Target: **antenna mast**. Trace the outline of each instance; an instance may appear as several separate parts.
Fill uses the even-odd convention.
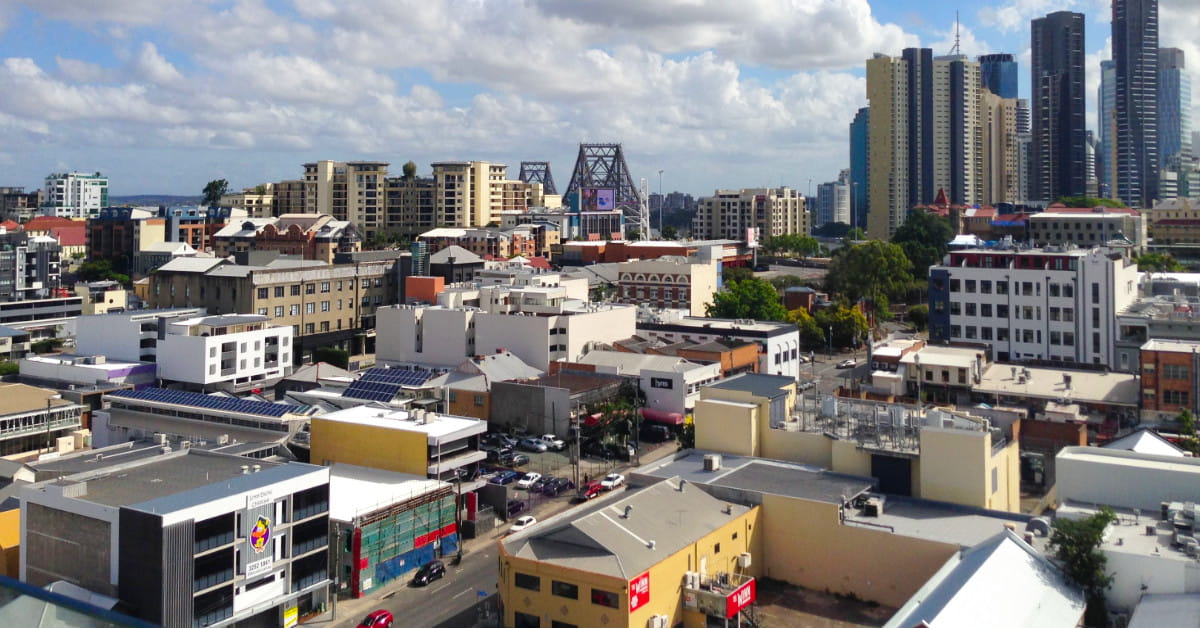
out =
[[[957,55],[961,54],[960,41],[960,30],[959,11],[956,9],[955,34],[955,40],[954,45],[951,51],[951,55]]]

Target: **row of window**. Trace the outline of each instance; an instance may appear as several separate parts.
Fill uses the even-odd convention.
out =
[[[285,286],[276,286],[272,288],[264,287],[257,288],[257,295],[259,299],[268,299],[273,291],[275,299],[285,297]],[[353,289],[353,280],[337,280],[336,285],[336,290]],[[304,293],[309,295],[317,293],[318,282],[304,283]],[[330,293],[334,282],[326,281],[319,283],[320,293]],[[288,286],[291,296],[299,296],[302,292],[299,284]],[[363,289],[370,288],[372,284],[372,278],[361,278],[361,285]],[[380,276],[374,278],[374,287],[383,287],[384,277]]]
[[[1010,337],[1008,327],[977,327],[972,325],[964,327],[957,325],[950,325],[950,338],[963,338],[969,340],[1002,341],[1008,341]],[[1017,342],[1032,343],[1042,343],[1042,330],[1016,329],[1013,333],[1013,340]],[[1067,332],[1051,331],[1049,335],[1050,345],[1075,346],[1075,332]]]
[[[620,597],[618,593],[592,587],[591,592],[591,604],[613,608],[619,608]],[[551,580],[551,595],[574,600],[579,600],[579,586],[577,585],[556,580]],[[536,592],[541,592],[541,577],[515,571],[514,576],[514,583],[516,587]]]

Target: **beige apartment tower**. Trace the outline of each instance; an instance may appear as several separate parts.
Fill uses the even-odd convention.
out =
[[[908,65],[903,59],[879,55],[867,61],[867,96],[871,107],[868,124],[869,210],[867,221],[867,235],[873,238],[888,239],[902,223],[909,207],[908,134],[909,115],[908,102]]]
[[[806,198],[796,191],[786,187],[731,190],[716,190],[713,196],[701,199],[692,225],[693,237],[697,239],[720,239],[743,240],[747,239],[747,229],[753,228],[758,229],[757,237],[762,238],[787,234],[809,234],[810,226]]]
[[[337,162],[327,160],[304,164],[304,213],[332,215],[336,220],[347,220],[358,225],[365,239],[372,240],[378,235],[384,224],[384,192],[388,163],[371,161]]]

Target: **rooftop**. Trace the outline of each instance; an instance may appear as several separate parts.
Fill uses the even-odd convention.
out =
[[[154,388],[147,388],[139,390],[121,390],[107,394],[106,399],[117,398],[156,404],[193,407],[223,412],[244,414],[267,417],[282,418],[290,414],[303,415],[312,411],[309,407],[240,399],[188,391]]]
[[[514,383],[538,386],[564,388],[569,390],[573,395],[619,384],[622,380],[617,376],[598,374],[560,373],[521,380]]]
[[[447,264],[452,263],[459,264],[482,263],[484,260],[474,253],[464,248],[455,245],[451,245],[440,250],[429,256],[429,264]]]
[[[674,372],[684,372],[706,366],[682,358],[670,356],[613,351],[597,350],[590,352],[577,361],[583,364],[616,368],[620,374],[637,374],[643,371]]]
[[[658,479],[678,477],[695,484],[746,490],[828,503],[840,503],[867,491],[874,485],[874,479],[830,472],[817,466],[725,454],[721,454],[721,469],[717,471],[705,471],[704,457],[708,452],[696,450],[684,450],[673,457],[660,460],[635,469],[632,473]]]
[[[72,402],[62,399],[60,393],[54,390],[36,387],[18,383],[0,383],[0,416],[21,413],[45,411],[47,406],[60,407],[77,405]]]
[[[1061,571],[1037,551],[1026,544],[1014,533],[1006,530],[954,556],[900,608],[887,624],[887,628],[971,626],[978,627],[1038,626],[1072,628],[1078,624],[1086,606],[1082,591],[1069,583]]]
[[[1067,399],[1073,402],[1129,406],[1137,407],[1139,400],[1138,375],[1094,371],[1014,366],[1006,364],[993,364],[986,368],[980,382],[973,389],[976,393],[1031,397],[1054,400]],[[1065,377],[1070,377],[1070,385],[1066,383]],[[1022,377],[1023,370],[1029,376]]]
[[[224,315],[215,315],[192,318],[173,322],[173,324],[190,326],[195,325],[202,325],[212,327],[220,327],[260,322],[266,322],[271,320],[271,317],[255,314],[226,314]]]
[[[970,368],[976,365],[978,358],[982,358],[986,364],[986,350],[976,348],[927,345],[917,351],[908,353],[901,357],[900,362],[904,364],[914,364],[919,361],[922,365],[933,366],[941,366],[963,368]]]
[[[709,495],[703,491],[682,486],[676,477],[630,493],[618,500],[603,500],[569,511],[545,521],[525,532],[510,536],[501,541],[503,549],[514,556],[629,580],[748,511],[749,507],[725,502]]]
[[[788,394],[787,386],[796,384],[795,378],[786,376],[754,373],[744,373],[710,384],[706,388],[725,390],[732,390],[748,392],[757,396],[772,398]]]
[[[1160,339],[1152,339],[1141,345],[1140,350],[1145,351],[1175,352],[1194,353],[1200,351],[1200,341],[1194,340]]]
[[[337,521],[350,522],[356,517],[427,494],[443,487],[450,488],[449,483],[414,475],[345,464],[330,465],[330,518]]]
[[[1159,628],[1167,626],[1183,627],[1192,626],[1200,626],[1200,594],[1192,593],[1182,594],[1143,594],[1130,619],[1127,628]]]
[[[1137,453],[1161,455],[1177,457],[1186,457],[1183,449],[1159,435],[1154,430],[1142,429],[1109,442],[1102,446],[1107,449],[1131,451]]]
[[[179,256],[175,258],[158,268],[156,272],[180,272],[203,273],[207,272],[218,266],[229,263],[228,259],[220,258],[190,257]]]
[[[453,440],[485,432],[487,428],[487,422],[472,418],[432,413],[428,412],[421,415],[421,411],[397,410],[368,405],[361,405],[339,410],[315,417],[313,421],[327,421],[376,427],[393,430],[425,433],[428,437],[431,445],[443,441]]]
[[[637,326],[653,329],[660,325],[665,326],[676,326],[701,330],[710,329],[715,333],[733,331],[756,332],[760,334],[781,333],[798,333],[794,324],[789,323],[743,319],[724,319],[700,317],[682,316],[673,318],[660,318],[648,321],[639,321]]]
[[[62,354],[28,355],[21,360],[36,363],[72,366],[108,372],[109,371],[129,369],[141,366],[153,365],[151,362],[132,362],[116,360],[103,356],[89,356],[64,353]],[[99,357],[103,357],[102,363],[95,360]]]

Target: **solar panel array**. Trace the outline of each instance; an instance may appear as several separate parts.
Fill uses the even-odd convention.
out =
[[[309,407],[217,396],[195,392],[155,388],[147,388],[140,390],[122,390],[108,393],[109,396],[173,404],[260,416],[281,417],[289,413],[304,413]]]
[[[369,369],[357,380],[351,384],[343,394],[344,397],[373,401],[389,402],[395,398],[403,387],[419,387],[439,373],[432,371],[377,367]]]

